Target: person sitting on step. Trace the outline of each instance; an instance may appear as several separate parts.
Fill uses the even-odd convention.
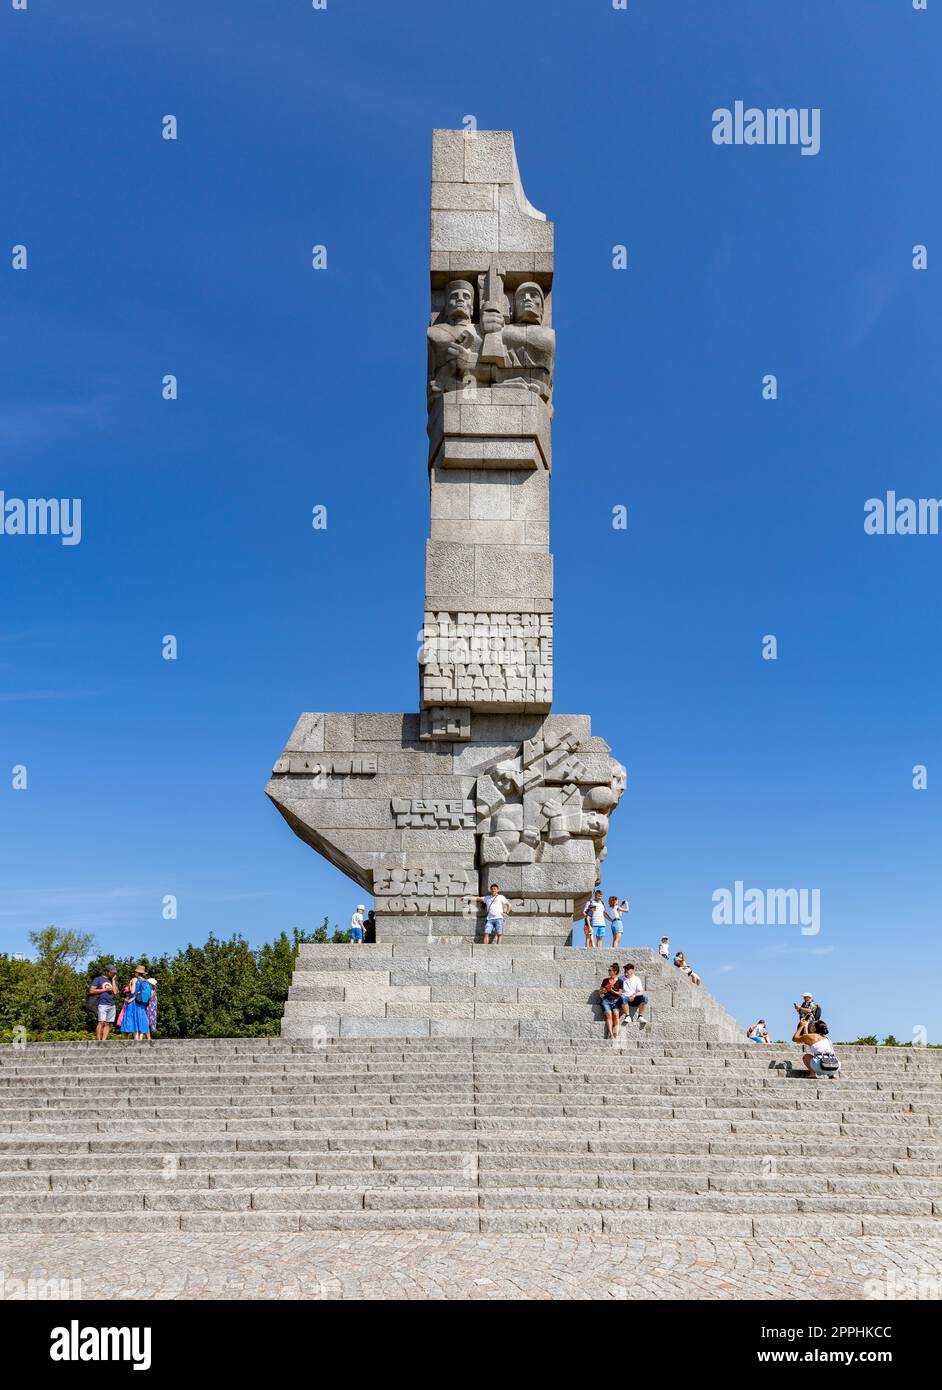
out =
[[[608,969],[608,976],[601,984],[599,990],[599,1000],[604,1012],[608,1038],[614,1040],[618,1039],[620,1018],[623,1011],[623,1005],[625,982],[620,973],[619,963],[612,963]]]
[[[680,969],[686,974],[693,984],[699,986],[701,983],[701,979],[686,962],[685,956],[683,951],[678,951],[675,956],[674,961],[675,966]]]
[[[644,991],[644,986],[640,977],[636,974],[633,963],[627,963],[625,967],[624,988],[622,996],[622,1015],[631,1022],[630,1008],[637,1007],[637,1020],[640,1027],[645,1027],[647,1023],[645,1012],[648,1001],[648,996]]]
[[[771,1044],[765,1020],[759,1019],[747,1032],[746,1036],[748,1040],[755,1044]]]

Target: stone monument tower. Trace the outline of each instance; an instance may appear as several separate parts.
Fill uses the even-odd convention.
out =
[[[527,202],[510,131],[433,132],[427,395],[431,502],[418,713],[302,713],[265,790],[296,834],[375,897],[379,941],[474,939],[483,914],[469,899],[495,882],[514,905],[508,928],[517,943],[567,944],[575,917],[600,880],[608,821],[625,788],[625,770],[591,729],[589,715],[552,715],[553,561],[549,549],[549,494],[556,338],[552,325],[554,225]]]

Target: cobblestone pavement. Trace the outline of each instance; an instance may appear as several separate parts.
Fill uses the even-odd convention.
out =
[[[26,1236],[0,1241],[0,1300],[43,1297],[43,1283],[54,1279],[63,1297],[96,1299],[560,1299],[564,1300],[845,1298],[942,1299],[942,1241],[869,1237],[822,1239],[630,1239],[590,1235],[476,1235],[399,1231],[364,1233],[353,1238],[346,1233],[239,1235],[163,1235],[149,1240],[138,1278],[130,1280],[112,1237]],[[819,1270],[808,1287],[808,1262]]]

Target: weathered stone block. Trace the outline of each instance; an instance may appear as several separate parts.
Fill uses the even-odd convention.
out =
[[[492,594],[534,596],[551,598],[553,593],[553,556],[526,549],[510,551],[484,544],[474,546],[474,593],[485,600]]]
[[[473,606],[476,592],[475,585],[475,546],[451,542],[428,540],[426,552],[426,587],[428,592],[460,596],[464,603]]]
[[[355,715],[351,713],[328,713],[324,716],[325,722],[325,730],[323,748],[328,751],[340,751],[351,752],[355,747]]]
[[[492,185],[482,184],[473,185],[460,182],[445,182],[432,180],[431,204],[432,210],[479,211],[494,211],[497,207],[497,191]]]
[[[471,492],[468,472],[457,469],[445,469],[436,467],[432,470],[431,487],[431,521],[451,519],[468,519],[471,515]]]
[[[432,182],[461,183],[464,179],[465,156],[464,143],[465,138],[463,130],[435,129],[432,138]]]
[[[467,182],[475,184],[508,184],[512,187],[520,181],[514,147],[513,134],[509,131],[475,131],[463,134],[464,144],[464,168],[463,177]]]
[[[303,752],[316,752],[324,750],[325,724],[325,714],[308,712],[301,715],[288,741],[287,748]]]
[[[499,243],[499,224],[497,211],[439,211],[433,209],[431,213],[431,251],[497,251]]]

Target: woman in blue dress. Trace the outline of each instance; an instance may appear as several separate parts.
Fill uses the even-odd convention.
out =
[[[146,980],[146,967],[138,964],[133,977],[126,989],[127,1000],[121,1025],[121,1033],[133,1035],[134,1040],[142,1040],[149,1035],[150,1027],[146,1004],[141,994],[146,993],[149,1002],[149,992],[151,988]]]

